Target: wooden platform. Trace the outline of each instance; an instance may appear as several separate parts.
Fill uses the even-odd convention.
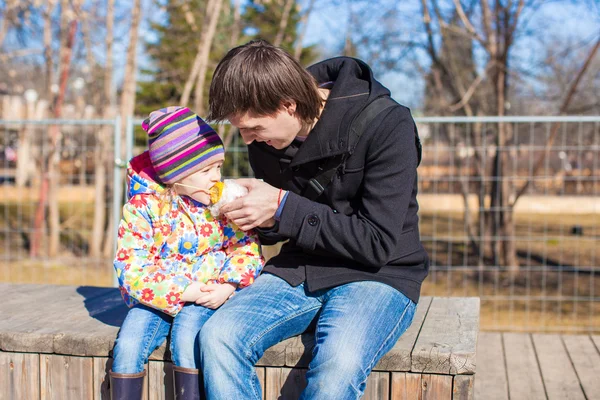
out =
[[[478,362],[477,379],[475,385],[475,398],[489,400],[533,400],[544,399],[557,400],[576,399],[587,400],[600,399],[600,335],[572,335],[482,332],[479,336],[478,349]]]
[[[3,300],[0,304],[0,399],[107,399],[106,375],[111,365],[110,353],[119,327],[125,317],[127,310],[116,288],[0,284]],[[364,399],[473,399],[476,350],[479,322],[479,298],[422,298],[412,325],[391,350],[376,366],[369,379]],[[311,356],[313,341],[312,335],[307,334],[284,341],[269,349],[256,366],[263,388],[263,399],[296,399],[304,386],[304,374]],[[148,365],[147,399],[171,399],[172,385],[170,357],[164,345],[154,352]]]

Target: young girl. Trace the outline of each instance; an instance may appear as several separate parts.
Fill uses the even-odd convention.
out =
[[[118,277],[121,292],[130,309],[117,337],[113,353],[114,360],[110,374],[112,399],[141,399],[145,373],[144,366],[153,350],[163,343],[171,330],[170,351],[174,366],[174,385],[177,399],[199,399],[199,350],[197,340],[200,329],[216,309],[222,305],[235,291],[251,284],[261,271],[264,263],[256,236],[251,232],[244,232],[224,219],[214,218],[206,207],[210,202],[210,188],[220,181],[224,152],[222,141],[212,128],[186,107],[170,107],[153,112],[142,126],[149,136],[149,150],[131,160],[128,169],[128,201],[123,210],[123,216],[118,233],[118,248],[114,264]]]

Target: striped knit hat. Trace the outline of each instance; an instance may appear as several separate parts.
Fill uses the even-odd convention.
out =
[[[149,134],[149,157],[156,172],[163,184],[173,184],[214,162],[224,160],[224,148],[220,137],[211,127],[198,116],[186,107],[168,107],[153,112],[142,124],[143,129]]]

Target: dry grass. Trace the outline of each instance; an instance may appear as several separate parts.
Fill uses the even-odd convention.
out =
[[[434,268],[424,283],[422,294],[440,296],[478,296],[482,298],[481,327],[485,330],[498,330],[557,331],[568,332],[585,331],[600,332],[600,301],[595,301],[600,295],[600,249],[598,242],[600,235],[600,214],[545,214],[516,215],[516,235],[526,239],[517,242],[522,270],[514,275],[489,266],[483,271],[462,269],[463,265],[477,265],[478,257],[471,254],[465,241],[462,213],[434,213],[421,212],[421,233],[423,237],[436,237],[435,241],[423,241],[436,266],[443,266],[444,271]],[[85,255],[90,234],[93,206],[88,189],[80,190],[75,187],[61,193],[60,214],[63,228],[61,257],[53,260],[40,259],[34,260],[28,258],[26,242],[35,210],[35,190],[1,190],[0,195],[0,282],[111,286],[113,278],[112,259],[91,260]],[[569,229],[574,225],[580,225],[584,232],[583,236],[572,236]],[[278,252],[277,246],[264,248],[268,258]],[[529,270],[542,267],[543,271]]]
[[[552,270],[521,272],[514,274],[504,271],[487,269],[487,271],[476,271],[454,270],[446,271],[432,270],[423,284],[422,296],[476,296],[481,298],[481,330],[542,332],[547,331],[568,333],[583,332],[600,333],[600,302],[596,300],[600,291],[600,274],[590,273],[578,273]]]

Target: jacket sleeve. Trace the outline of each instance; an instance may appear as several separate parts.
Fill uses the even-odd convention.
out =
[[[155,239],[153,231],[153,213],[146,195],[139,194],[132,197],[123,208],[123,217],[119,227],[116,258],[114,264],[120,287],[125,299],[129,306],[140,303],[173,316],[177,314],[184,305],[180,300],[183,292],[192,281],[191,277],[173,273],[160,256],[160,248],[155,245]]]
[[[236,283],[239,289],[248,286],[254,282],[262,270],[264,263],[260,244],[257,235],[252,231],[245,232],[240,230],[234,223],[227,221],[224,217],[224,238],[223,249],[226,253],[227,257],[219,275],[219,283]]]
[[[295,240],[298,246],[310,250],[316,249],[354,260],[368,267],[379,268],[395,257],[398,249],[402,244],[402,229],[407,213],[415,181],[417,177],[417,152],[415,144],[415,127],[410,113],[397,106],[385,115],[381,123],[372,127],[376,129],[367,148],[361,195],[357,212],[351,215],[336,213],[327,205],[315,202],[290,192],[279,222],[278,233]]]

